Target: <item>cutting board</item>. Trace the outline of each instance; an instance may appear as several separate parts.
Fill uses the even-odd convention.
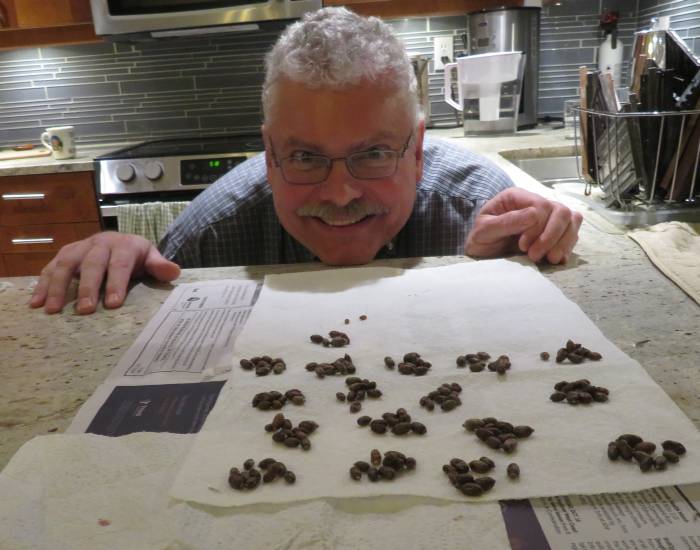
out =
[[[8,149],[0,150],[0,161],[28,158],[36,158],[51,155],[51,149],[40,147],[35,149],[19,151]]]

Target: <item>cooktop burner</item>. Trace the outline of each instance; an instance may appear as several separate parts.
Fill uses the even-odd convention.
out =
[[[96,158],[95,161],[115,159],[129,159],[178,156],[185,155],[211,155],[233,153],[242,153],[259,152],[265,150],[261,134],[248,134],[246,135],[230,135],[224,136],[202,137],[171,138],[161,140],[147,141],[111,152]]]

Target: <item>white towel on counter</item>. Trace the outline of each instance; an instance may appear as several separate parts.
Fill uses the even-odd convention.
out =
[[[667,222],[654,225],[646,228],[633,230],[628,235],[640,245],[654,265],[700,305],[700,224],[695,224],[679,222]]]
[[[118,231],[135,234],[145,237],[156,245],[165,233],[168,227],[190,202],[184,201],[174,201],[172,202],[151,202],[140,204],[134,204],[118,205],[117,210]]]

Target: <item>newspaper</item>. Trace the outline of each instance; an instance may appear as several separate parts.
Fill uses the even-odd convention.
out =
[[[691,485],[654,488],[638,492],[539,498],[528,500],[500,501],[501,508],[511,546],[515,550],[700,550],[700,483]]]
[[[217,280],[183,284],[177,286],[119,361],[110,375],[81,408],[67,431],[69,433],[83,433],[87,431],[103,435],[115,436],[140,431],[191,433],[197,432],[213,406],[230,369],[230,359],[234,342],[247,320],[263,286],[259,282],[236,280]]]
[[[227,362],[231,352],[233,341],[243,327],[259,294],[262,285],[254,282],[234,280],[223,280],[184,284],[177,286],[131,347],[122,357],[110,376],[111,379],[131,376],[144,377],[156,373],[202,373],[207,369],[217,369]]]

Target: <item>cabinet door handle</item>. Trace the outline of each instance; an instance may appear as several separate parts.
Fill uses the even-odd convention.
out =
[[[2,200],[42,200],[46,197],[44,193],[13,193],[9,194],[2,194]]]
[[[41,244],[52,244],[55,240],[51,237],[39,237],[35,238],[13,238],[10,242],[14,245]]]

